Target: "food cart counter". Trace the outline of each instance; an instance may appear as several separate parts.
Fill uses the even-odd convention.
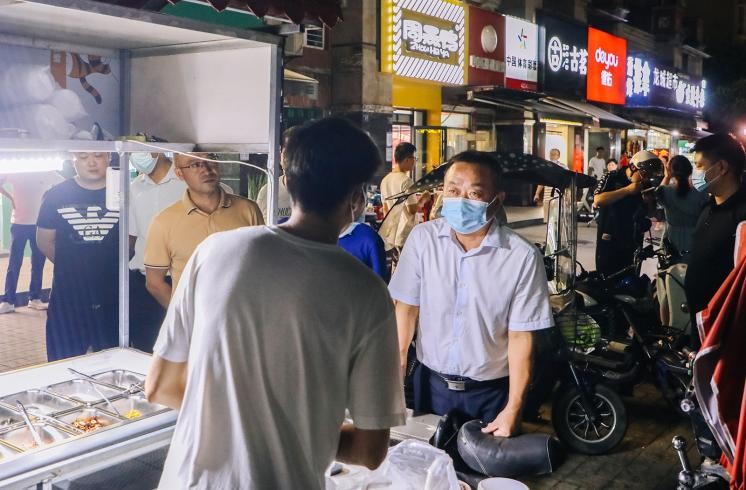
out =
[[[170,440],[176,420],[176,412],[160,405],[148,403],[141,389],[150,361],[150,355],[127,348],[115,348],[83,356],[0,374],[0,487],[15,489],[37,488],[66,488],[74,480],[96,474],[111,472],[111,468],[124,465],[141,456],[161,451],[157,459],[161,461]],[[16,402],[24,405],[41,440],[41,445],[37,444]],[[161,474],[157,465],[141,465],[152,473],[151,479]],[[126,473],[132,483],[138,476],[131,473],[135,466],[130,466]],[[93,377],[96,381],[74,373],[68,368]]]

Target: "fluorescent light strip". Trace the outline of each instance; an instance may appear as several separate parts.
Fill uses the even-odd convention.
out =
[[[63,169],[63,165],[64,159],[60,157],[21,158],[6,158],[0,157],[0,174],[10,174],[55,171],[59,171]]]

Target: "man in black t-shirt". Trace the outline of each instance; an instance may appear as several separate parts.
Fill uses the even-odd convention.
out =
[[[635,250],[642,244],[644,231],[649,228],[650,222],[646,217],[647,208],[641,194],[649,185],[648,180],[661,172],[661,162],[653,153],[642,151],[633,156],[628,167],[606,173],[599,182],[594,193],[593,206],[600,209],[597,221],[596,270],[606,275],[613,274],[632,264]]]
[[[734,253],[736,228],[739,222],[746,220],[746,189],[740,184],[746,162],[746,155],[742,146],[732,135],[719,133],[701,139],[694,145],[695,166],[692,176],[692,183],[699,191],[711,193],[712,199],[703,210],[695,228],[685,281],[686,294],[690,312],[694,315],[705,308],[734,267]]]
[[[109,161],[109,153],[75,153],[72,157],[77,176],[51,188],[44,196],[37,224],[37,246],[54,265],[54,275],[46,325],[47,353],[49,361],[85,354],[89,349],[95,351],[118,345],[118,234],[119,212],[106,209],[106,171]]]

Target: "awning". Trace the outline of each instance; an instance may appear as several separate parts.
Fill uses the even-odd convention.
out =
[[[296,82],[305,83],[317,84],[320,82],[315,79],[294,71],[284,68],[283,79]]]
[[[467,94],[467,99],[474,102],[500,107],[516,111],[533,113],[543,122],[551,122],[580,125],[585,124],[590,124],[593,120],[586,113],[574,109],[570,107],[562,107],[555,105],[546,103],[538,99],[528,98],[519,98],[512,96],[514,94],[502,94],[498,91],[469,91]]]
[[[630,129],[637,126],[635,123],[620,117],[591,104],[554,97],[544,97],[542,101],[550,104],[573,109],[583,112],[592,118],[602,127]]]

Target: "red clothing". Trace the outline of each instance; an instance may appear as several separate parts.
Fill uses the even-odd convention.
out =
[[[742,222],[738,227],[736,235],[736,266],[704,310],[697,314],[697,323],[702,341],[702,346],[694,362],[694,382],[696,394],[706,420],[723,452],[725,465],[731,477],[730,486],[731,490],[746,490],[746,360],[746,284],[746,222]]]

